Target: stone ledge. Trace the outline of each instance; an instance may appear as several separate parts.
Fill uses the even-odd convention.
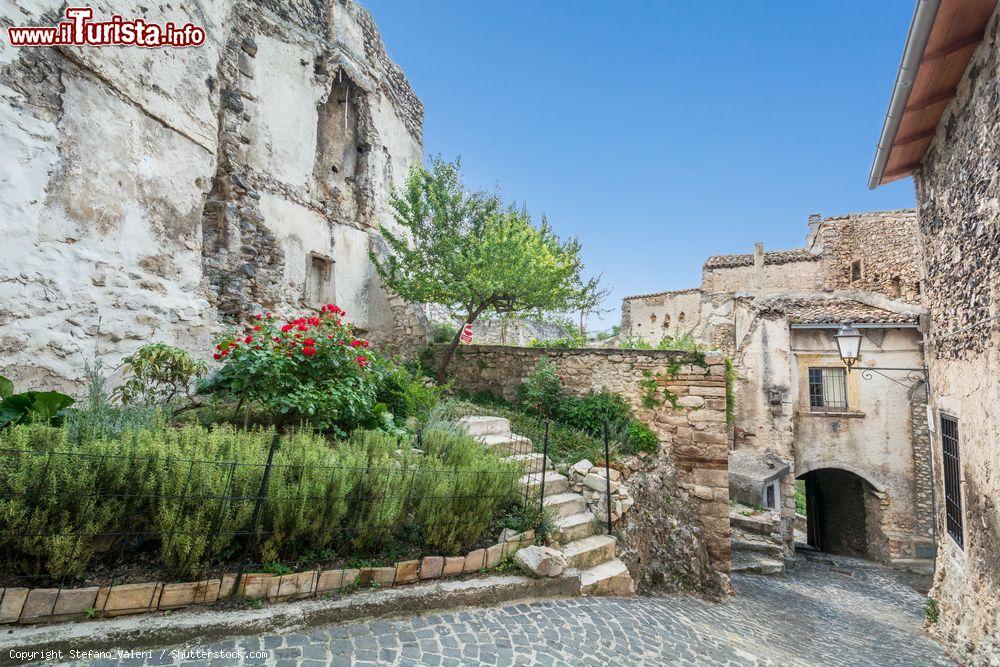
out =
[[[523,576],[492,576],[475,579],[416,583],[405,587],[361,592],[333,600],[315,599],[302,601],[296,604],[267,606],[261,609],[205,610],[115,619],[111,621],[89,621],[68,625],[18,626],[0,636],[0,664],[5,664],[9,650],[30,647],[34,650],[110,650],[124,646],[137,650],[153,648],[164,645],[207,644],[233,637],[267,633],[276,629],[306,631],[312,627],[369,618],[436,611],[546,597],[573,597],[580,593],[580,577],[576,575],[539,579]]]

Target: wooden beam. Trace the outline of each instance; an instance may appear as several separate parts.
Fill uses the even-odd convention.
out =
[[[885,172],[882,177],[882,183],[893,179],[911,174],[914,171],[921,166],[921,162],[917,161]]]
[[[903,146],[933,137],[936,131],[936,125],[930,128],[913,134],[898,138],[893,142],[893,146]]]
[[[922,59],[923,64],[924,63],[940,59],[971,46],[977,45],[984,37],[985,33],[985,29],[978,32],[956,40],[931,52],[925,53]]]
[[[957,88],[950,89],[934,94],[912,103],[908,104],[905,110],[906,112],[919,111],[933,106],[940,103],[949,101],[957,94]]]

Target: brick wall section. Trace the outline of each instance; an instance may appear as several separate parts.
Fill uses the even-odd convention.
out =
[[[717,353],[705,354],[707,368],[685,364],[674,377],[667,377],[671,362],[683,357],[683,352],[598,349],[545,350],[530,348],[473,345],[461,347],[452,362],[448,375],[456,388],[472,392],[485,391],[500,395],[509,400],[516,398],[519,385],[544,355],[550,359],[568,390],[580,395],[606,388],[625,396],[637,414],[660,438],[663,460],[676,468],[678,486],[695,508],[700,519],[704,540],[714,568],[728,574],[730,565],[730,544],[728,470],[728,445],[725,405],[726,390],[724,357]],[[673,409],[668,403],[653,409],[642,408],[640,381],[646,377],[646,371],[678,398],[679,408]]]
[[[917,234],[916,212],[910,209],[854,214],[823,219],[821,230],[823,249],[824,288],[829,289],[847,289],[873,292],[917,304],[920,299],[919,275],[916,269],[919,265],[919,246]],[[860,280],[851,281],[851,264],[857,260],[862,262],[862,274]]]

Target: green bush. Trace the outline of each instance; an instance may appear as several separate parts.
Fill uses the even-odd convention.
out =
[[[163,567],[177,577],[194,577],[214,563],[233,562],[246,543],[263,471],[274,432],[268,429],[244,430],[223,424],[210,429],[197,424],[125,431],[116,435],[70,442],[70,429],[28,423],[0,431],[0,556],[9,571],[60,577],[83,574],[101,555],[155,550]],[[396,541],[428,536],[416,549],[455,553],[471,547],[512,501],[518,471],[464,435],[428,432],[422,456],[412,449],[409,439],[382,431],[360,430],[331,445],[319,434],[299,430],[280,437],[258,527],[259,541],[251,557],[256,562],[290,562],[306,557],[378,553]]]
[[[440,398],[440,388],[432,384],[425,384],[422,376],[406,367],[392,363],[379,363],[376,369],[378,375],[376,395],[376,400],[384,405],[395,418],[398,424],[403,424],[410,417],[424,422],[430,411]]]
[[[449,322],[438,322],[433,325],[431,335],[431,343],[436,344],[451,343],[458,332],[458,328],[453,324]]]
[[[421,464],[415,496],[416,500],[414,515],[426,545],[430,549],[453,553],[474,542],[491,525],[498,508],[507,506],[518,498],[518,481],[522,472],[517,464],[503,461],[470,438],[444,430],[429,428],[424,431],[422,443],[428,457]]]
[[[5,377],[0,376],[0,428],[12,424],[19,424],[31,422],[60,423],[68,407],[75,401],[69,396],[56,391],[31,391],[14,393],[14,383]]]
[[[197,380],[208,372],[208,366],[206,362],[194,359],[187,351],[164,343],[151,343],[141,347],[122,361],[124,380],[116,391],[123,404],[138,403],[156,404],[160,403],[169,405],[176,400],[184,398],[191,400]]]
[[[539,415],[551,417],[555,416],[564,400],[564,392],[562,384],[555,371],[555,367],[547,357],[542,357],[521,384],[519,388],[519,401],[529,411]]]

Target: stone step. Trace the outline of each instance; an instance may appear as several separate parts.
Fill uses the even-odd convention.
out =
[[[635,590],[634,584],[626,565],[620,560],[616,558],[581,571],[581,595],[600,595],[625,596],[634,594]]]
[[[543,473],[532,473],[524,475],[521,479],[522,488],[526,489],[530,493],[538,493],[541,489],[541,482],[543,474],[545,479],[545,496],[561,494],[567,491],[569,484],[568,479],[564,476],[553,471],[547,471]]]
[[[568,492],[549,495],[549,490],[547,485],[546,490],[546,496],[543,501],[543,506],[550,509],[553,520],[565,517],[583,512],[587,510],[587,505],[583,496],[578,493]]]
[[[567,561],[571,566],[581,570],[590,568],[615,558],[616,538],[610,535],[593,535],[588,537],[565,544],[562,548],[562,552]]]
[[[771,575],[779,575],[784,573],[785,567],[783,559],[777,559],[749,552],[734,552],[732,556],[731,573],[747,573]]]
[[[731,545],[733,551],[762,553],[776,559],[783,559],[783,549],[780,541],[766,538],[756,533],[736,529],[731,532]]]
[[[458,419],[456,422],[460,429],[468,435],[475,437],[490,435],[500,435],[510,433],[510,423],[508,419],[502,417],[486,416],[468,416]]]
[[[754,514],[750,516],[746,516],[740,513],[741,506],[730,507],[730,521],[731,527],[737,527],[746,531],[768,536],[774,531],[774,527],[770,513],[768,512]]]
[[[894,559],[890,559],[890,566],[894,568],[917,574],[930,575],[934,575],[934,561],[931,559],[915,559],[898,558]]]
[[[476,439],[492,452],[500,456],[522,454],[533,452],[533,444],[529,438],[515,434],[507,433],[505,434],[490,434],[476,437]]]
[[[551,460],[546,460],[542,453],[535,452],[521,454],[516,454],[505,457],[505,460],[521,464],[526,473],[535,473],[540,472],[544,469],[552,469],[552,464]],[[544,460],[547,465],[542,464]]]
[[[559,544],[564,544],[590,536],[595,533],[595,516],[589,511],[586,511],[554,520],[555,528],[553,536]]]

